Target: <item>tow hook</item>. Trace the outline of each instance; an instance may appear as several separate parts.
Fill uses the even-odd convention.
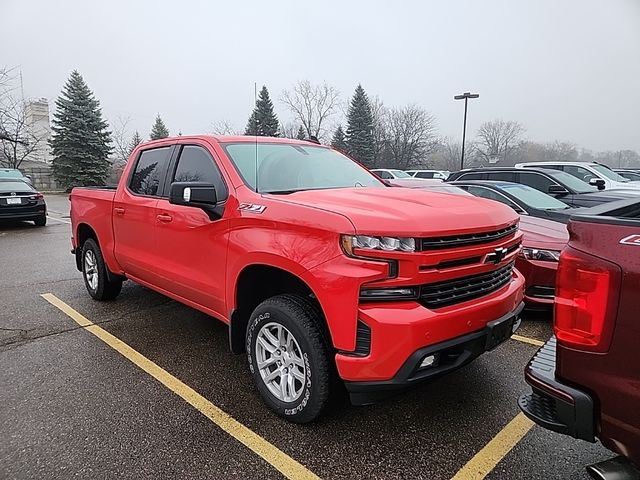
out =
[[[600,480],[640,480],[640,470],[625,458],[620,456],[588,466],[586,469],[589,474],[593,479]]]

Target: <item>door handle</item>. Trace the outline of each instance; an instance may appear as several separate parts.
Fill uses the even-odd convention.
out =
[[[170,215],[166,214],[159,214],[158,216],[157,214],[157,219],[161,222],[167,223],[172,221],[172,217]]]
[[[125,211],[125,209],[120,207],[114,207],[114,213],[118,215],[124,215]]]

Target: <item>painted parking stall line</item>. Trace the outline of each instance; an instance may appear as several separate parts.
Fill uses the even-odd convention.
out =
[[[461,469],[457,473],[451,480],[483,480],[495,467],[531,429],[535,424],[520,412]]]
[[[44,299],[72,319],[79,325],[105,343],[184,400],[209,419],[220,428],[262,458],[287,478],[304,480],[319,479],[314,473],[256,433],[251,430],[205,398],[190,387],[113,335],[92,322],[70,306],[51,293],[46,293],[41,295]]]
[[[60,222],[67,224],[71,224],[71,222],[66,220],[65,220],[55,217],[48,215],[47,216],[48,219]]]

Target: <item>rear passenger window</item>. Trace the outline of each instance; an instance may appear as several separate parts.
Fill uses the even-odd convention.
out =
[[[552,180],[544,175],[537,173],[519,172],[519,183],[529,186],[547,194],[551,185],[557,185],[557,183]]]
[[[500,181],[515,182],[515,173],[511,172],[488,172],[486,173],[488,181],[489,180],[496,181]]]
[[[483,173],[479,172],[475,172],[471,173],[467,173],[463,174],[455,180],[463,180],[467,181],[468,180],[479,180],[483,179]]]
[[[199,146],[187,145],[182,148],[172,182],[203,182],[214,185],[217,195],[219,201],[226,199],[227,195],[227,189],[221,174],[213,158],[206,149]]]
[[[129,187],[132,192],[139,195],[158,196],[160,184],[165,176],[169,159],[170,152],[172,147],[163,147],[154,149],[142,151],[134,170]]]
[[[416,177],[425,179],[429,179],[434,178],[434,172],[419,172],[414,176]]]

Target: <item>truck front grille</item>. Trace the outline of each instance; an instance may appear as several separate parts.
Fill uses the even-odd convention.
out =
[[[518,229],[518,225],[514,224],[510,226],[499,230],[469,234],[451,236],[422,238],[420,241],[421,250],[432,250],[437,249],[452,248],[489,243],[509,236],[515,234]]]
[[[498,269],[488,273],[479,274],[421,286],[419,300],[422,305],[429,308],[439,308],[456,304],[481,297],[496,291],[511,282],[514,263],[512,262]]]

